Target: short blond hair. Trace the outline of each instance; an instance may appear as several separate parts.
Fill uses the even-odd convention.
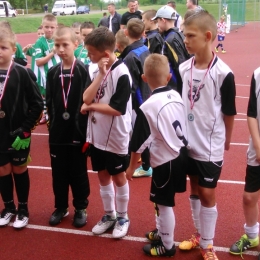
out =
[[[77,40],[77,39],[76,35],[74,31],[71,27],[67,27],[66,26],[62,27],[58,27],[55,31],[53,36],[54,42],[55,40],[55,39],[63,37],[65,34],[69,34],[70,36],[70,38],[72,42],[76,42]]]
[[[56,16],[55,16],[52,14],[48,14],[44,15],[44,17],[42,19],[42,23],[45,21],[53,22],[57,22],[57,20]]]
[[[127,38],[123,29],[121,29],[116,33],[115,38],[116,38],[116,42],[118,45],[119,43],[121,47],[124,48],[128,46],[129,44],[129,39]]]
[[[9,42],[14,49],[16,46],[16,37],[14,33],[13,32],[9,26],[9,28],[4,25],[0,25],[0,42],[5,41]]]
[[[195,24],[200,30],[204,32],[209,31],[212,33],[212,40],[213,42],[216,37],[217,33],[217,23],[215,19],[208,11],[201,9],[199,10],[188,10],[185,15],[184,17],[184,21],[183,26],[189,26]]]
[[[137,39],[141,38],[145,30],[145,26],[143,22],[143,21],[138,18],[133,18],[129,20],[127,24],[127,28],[128,34],[130,38]]]

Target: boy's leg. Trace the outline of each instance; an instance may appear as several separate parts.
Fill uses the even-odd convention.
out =
[[[86,209],[88,205],[88,197],[90,193],[89,180],[88,178],[86,157],[84,153],[82,153],[82,146],[74,146],[70,148],[71,152],[71,158],[73,163],[70,164],[70,183],[72,191],[73,197],[73,205],[75,208],[75,213],[73,222],[73,226],[80,227],[85,226],[87,218]]]
[[[133,177],[150,177],[152,174],[152,169],[150,165],[150,155],[149,150],[150,149],[146,148],[141,155],[142,163],[142,165],[134,171]]]

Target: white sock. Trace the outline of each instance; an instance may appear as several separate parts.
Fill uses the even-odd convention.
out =
[[[115,205],[115,192],[113,182],[110,183],[110,184],[106,186],[101,186],[100,184],[100,193],[102,200],[105,213],[113,218],[117,217],[116,216]]]
[[[258,236],[259,232],[259,223],[257,222],[256,224],[250,227],[245,224],[244,223],[244,228],[245,232],[247,235],[249,239],[254,239]]]
[[[129,197],[129,185],[127,181],[126,184],[120,187],[117,187],[116,185],[116,206],[117,216],[120,217],[127,217],[127,213]]]
[[[213,239],[215,234],[215,230],[217,218],[218,214],[216,205],[213,207],[209,207],[211,208],[201,206],[200,214],[201,232],[200,246],[203,248],[207,248],[208,245],[213,245]]]
[[[174,243],[174,234],[173,236],[175,225],[175,216],[172,207],[171,207],[160,205],[157,204],[157,205],[159,209],[159,215],[158,219],[159,223],[159,234],[162,240],[163,244],[167,250],[170,250],[172,247]]]
[[[192,218],[194,223],[194,225],[199,234],[201,232],[201,228],[200,219],[199,217],[201,208],[201,203],[200,199],[189,198],[192,214]]]

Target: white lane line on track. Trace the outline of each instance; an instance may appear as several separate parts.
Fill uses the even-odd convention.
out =
[[[236,96],[236,98],[248,99],[250,97],[244,96]]]
[[[27,228],[37,230],[45,231],[56,232],[62,233],[79,235],[88,236],[107,238],[114,239],[111,234],[104,234],[96,236],[92,232],[72,229],[61,228],[45,226],[37,225],[35,225],[30,224],[25,227]],[[138,242],[141,242],[145,243],[145,242],[149,243],[149,242],[146,238],[130,236],[126,236],[121,239],[123,240]],[[216,251],[223,252],[229,252],[229,248],[223,247],[214,246],[214,248]],[[255,251],[247,251],[242,254],[248,255],[257,256],[259,253]],[[176,242],[175,240],[175,245],[178,246],[180,242]],[[9,223],[9,226],[12,226],[13,224],[14,223]]]
[[[236,118],[233,120],[238,121],[247,121],[247,119],[240,119]]]

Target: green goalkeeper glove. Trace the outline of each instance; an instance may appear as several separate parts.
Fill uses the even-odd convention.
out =
[[[31,138],[31,133],[29,132],[24,131],[22,127],[21,127],[10,133],[11,135],[11,136],[15,137],[16,135],[16,138],[12,145],[12,147],[16,150],[24,149],[29,147]]]

